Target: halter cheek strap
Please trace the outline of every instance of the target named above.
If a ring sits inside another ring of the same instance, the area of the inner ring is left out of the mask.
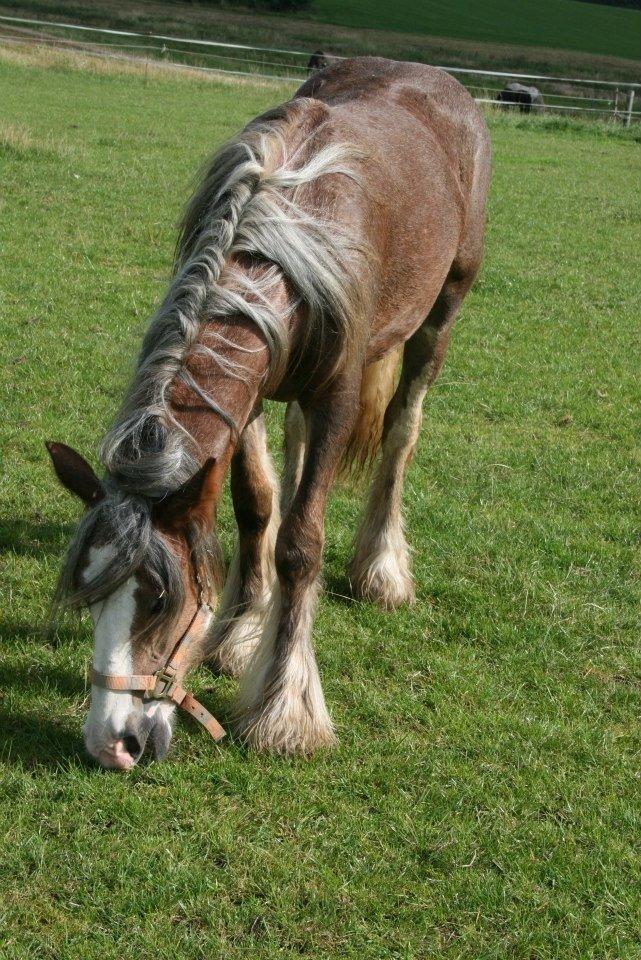
[[[201,724],[216,742],[225,736],[224,729],[211,713],[182,686],[182,680],[186,671],[186,663],[190,649],[195,641],[201,640],[212,615],[211,607],[202,600],[202,592],[199,588],[199,604],[188,626],[176,644],[165,666],[152,674],[125,675],[103,674],[91,668],[91,683],[112,691],[140,693],[144,699],[169,700]]]

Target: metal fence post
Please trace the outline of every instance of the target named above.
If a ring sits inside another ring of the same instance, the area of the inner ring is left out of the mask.
[[[631,124],[633,108],[635,92],[634,88],[630,88],[628,92],[627,104],[626,105],[625,126],[627,127]]]

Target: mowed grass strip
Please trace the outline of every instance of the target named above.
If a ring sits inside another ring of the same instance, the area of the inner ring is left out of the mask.
[[[635,58],[641,56],[641,11],[572,0],[539,0],[535,3],[519,2],[512,0],[486,0],[481,5],[473,0],[432,0],[428,3],[417,3],[413,0],[398,0],[393,5],[386,0],[315,0],[312,9],[320,18],[336,24],[467,39],[483,42],[534,45]]]
[[[638,477],[639,335],[641,292],[639,142],[594,125],[492,118],[495,161],[485,268],[459,322],[444,371],[426,403],[425,425],[407,482],[407,526],[417,583],[417,606],[391,615],[348,600],[345,573],[361,493],[337,490],[328,513],[324,593],[314,631],[325,691],[342,740],[337,750],[304,763],[248,754],[231,738],[216,748],[201,731],[181,722],[170,759],[121,776],[104,773],[84,758],[81,734],[90,646],[90,625],[69,620],[47,641],[39,629],[78,507],[56,485],[44,453],[43,439],[62,439],[91,456],[119,401],[145,324],[168,278],[176,218],[195,172],[211,149],[286,90],[76,69],[66,59],[0,59],[2,415],[1,511],[0,844],[0,957],[138,960],[142,957],[271,958],[639,958],[639,713],[641,698]],[[235,684],[200,670],[194,687],[216,714],[228,716]],[[225,546],[231,548],[232,526],[228,504],[220,518]],[[279,446],[281,407],[269,410],[273,440]]]

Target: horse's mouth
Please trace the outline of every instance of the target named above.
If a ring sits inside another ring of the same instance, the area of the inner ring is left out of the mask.
[[[88,751],[104,768],[125,771],[133,769],[139,762],[143,756],[148,743],[150,743],[156,759],[163,759],[168,751],[172,733],[170,723],[160,710],[154,709],[148,711],[143,706],[143,710],[132,712],[126,720],[124,732],[120,735],[106,740],[99,745],[93,743],[90,737],[86,735],[86,743]]]
[[[136,756],[129,751],[125,745],[125,739],[114,741],[97,753],[96,758],[102,767],[108,769],[121,770],[125,771],[133,768],[137,762]]]

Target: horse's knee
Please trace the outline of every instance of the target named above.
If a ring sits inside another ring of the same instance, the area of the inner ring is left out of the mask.
[[[324,540],[322,527],[309,522],[299,523],[286,520],[283,524],[277,538],[275,558],[277,574],[282,585],[289,588],[299,585],[305,585],[313,582],[319,574]]]
[[[240,457],[232,464],[231,483],[231,489],[235,516],[240,532],[248,536],[258,536],[265,532],[271,519],[273,508],[273,488],[268,478],[249,457]]]
[[[234,512],[240,532],[246,536],[258,536],[264,533],[269,525],[273,509],[273,495],[271,489],[263,489],[250,500],[234,502]]]

